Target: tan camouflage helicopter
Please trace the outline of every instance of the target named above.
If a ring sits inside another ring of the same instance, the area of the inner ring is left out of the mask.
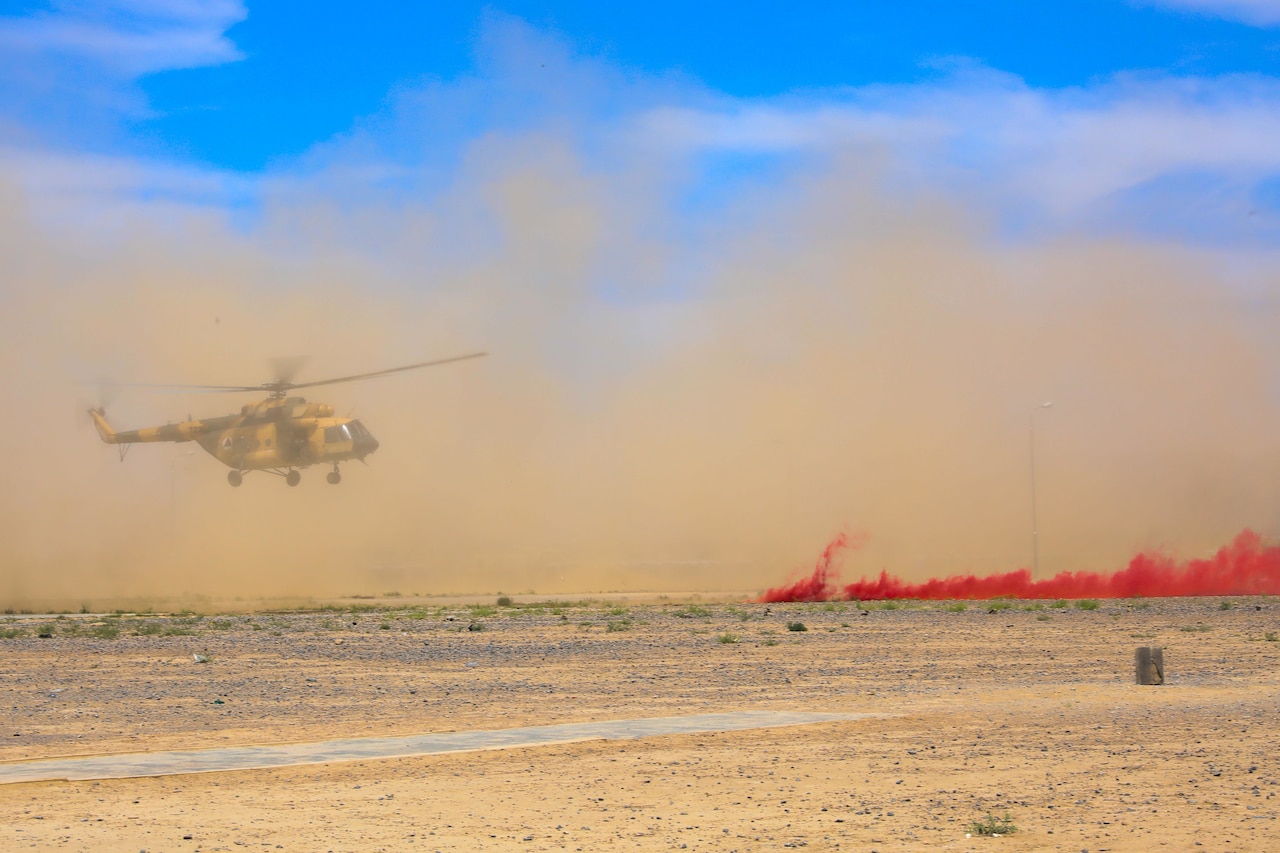
[[[302,397],[286,396],[290,390],[356,381],[481,357],[487,353],[474,353],[361,374],[301,383],[283,379],[251,386],[143,385],[131,382],[131,386],[202,392],[268,392],[267,399],[242,406],[241,413],[206,419],[192,419],[176,424],[118,432],[108,424],[103,407],[88,410],[101,438],[106,443],[120,445],[121,460],[134,443],[195,441],[200,447],[231,468],[226,478],[232,486],[240,486],[245,472],[260,471],[282,476],[289,486],[297,486],[301,478],[298,469],[317,464],[333,464],[326,478],[331,485],[341,482],[339,463],[352,459],[361,460],[379,448],[379,443],[358,419],[334,417],[334,407],[326,403],[310,403]]]

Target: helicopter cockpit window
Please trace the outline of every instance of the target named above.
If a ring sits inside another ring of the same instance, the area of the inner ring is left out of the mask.
[[[324,435],[325,443],[330,444],[351,441],[351,435],[346,424],[342,424],[325,428]]]
[[[371,433],[363,425],[359,420],[352,420],[346,426],[354,440],[359,441],[363,439],[372,439]]]

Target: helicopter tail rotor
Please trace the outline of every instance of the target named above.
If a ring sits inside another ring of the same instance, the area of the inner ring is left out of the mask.
[[[86,410],[96,410],[105,414],[105,409],[113,403],[118,396],[120,386],[106,377],[99,377],[96,381],[79,383],[83,389],[93,389],[92,400],[89,394],[82,393],[77,396],[75,411],[75,422],[78,428],[85,429],[89,426],[83,417]]]

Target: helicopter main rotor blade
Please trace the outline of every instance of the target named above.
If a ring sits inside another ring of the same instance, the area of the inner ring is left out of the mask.
[[[93,384],[101,387],[120,388],[141,388],[173,392],[186,391],[215,393],[220,392],[232,392],[259,391],[263,390],[263,385],[240,386],[222,385],[200,385],[165,383],[98,382]]]
[[[442,365],[487,356],[487,352],[479,352],[465,355],[430,361],[372,372],[348,376],[302,383],[287,383],[283,386],[289,389],[307,388],[374,378],[382,376],[426,367]]]
[[[294,383],[284,379],[252,385],[206,385],[167,383],[96,382],[97,387],[128,388],[143,388],[164,392],[179,393],[184,392],[207,393],[267,392],[278,394],[297,388],[307,388],[363,380],[415,369],[452,363],[487,356],[486,351],[430,361],[361,374],[300,383]],[[285,368],[294,367],[286,363]]]

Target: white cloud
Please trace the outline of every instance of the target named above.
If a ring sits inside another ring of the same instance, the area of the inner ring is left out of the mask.
[[[75,2],[58,4],[53,12],[39,13],[26,17],[0,17],[0,49],[12,57],[46,55],[88,60],[126,78],[162,70],[214,65],[241,59],[242,55],[224,32],[248,15],[241,0],[177,0],[168,3],[157,0],[104,0],[100,2]]]
[[[83,235],[109,236],[132,221],[145,220],[157,227],[180,227],[194,217],[211,216],[221,219],[260,200],[260,180],[233,172],[143,158],[0,146],[0,187],[15,187],[24,195],[30,214],[43,223],[70,229]]]
[[[1144,0],[1143,5],[1150,5],[1172,9],[1195,12],[1258,26],[1272,26],[1280,24],[1280,0]]]
[[[940,84],[858,89],[814,102],[734,102],[718,109],[665,107],[645,111],[636,119],[636,134],[656,147],[699,152],[792,155],[866,149],[888,151],[896,163],[927,183],[963,188],[1059,216],[1077,217],[1114,196],[1168,176],[1203,173],[1243,186],[1280,175],[1280,81],[1258,78],[1117,80],[1088,89],[1036,90],[1009,76],[982,72]]]

